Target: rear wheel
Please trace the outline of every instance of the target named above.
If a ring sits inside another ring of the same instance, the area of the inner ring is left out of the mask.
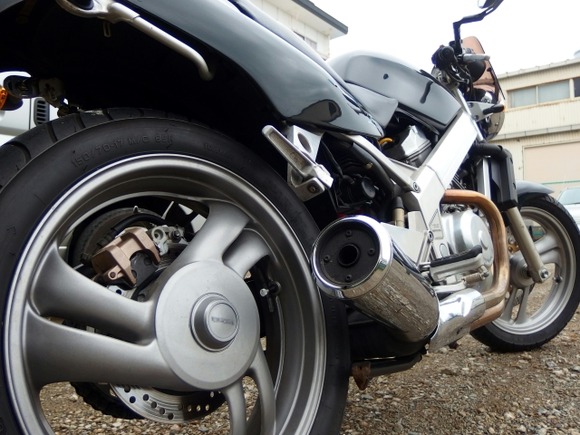
[[[44,413],[46,386],[61,382],[73,382],[89,402],[105,404],[113,415],[126,407],[126,417],[141,416],[160,423],[189,423],[207,414],[211,419],[224,401],[227,406],[229,433],[338,433],[346,399],[348,376],[348,344],[344,342],[346,323],[342,307],[320,295],[313,283],[305,252],[318,232],[310,216],[281,179],[255,156],[225,137],[190,123],[132,111],[130,120],[125,112],[69,117],[26,134],[4,150],[0,171],[8,181],[0,193],[0,241],[5,253],[0,259],[1,346],[0,423],[11,433],[50,433],[53,420]]]
[[[575,222],[558,202],[548,195],[528,195],[520,198],[521,213],[542,260],[550,273],[550,277],[545,283],[537,284],[527,275],[525,261],[508,228],[508,245],[512,253],[510,262],[511,290],[506,298],[506,307],[500,318],[472,332],[475,338],[494,349],[502,351],[518,351],[534,349],[553,339],[564,328],[574,315],[580,301],[580,282],[579,278],[580,254],[580,236]]]

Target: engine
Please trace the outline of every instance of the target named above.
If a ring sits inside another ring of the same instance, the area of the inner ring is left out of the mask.
[[[493,241],[487,224],[473,209],[467,208],[460,211],[448,211],[442,215],[442,221],[445,232],[448,236],[449,258],[456,260],[451,262],[433,262],[430,274],[435,282],[442,282],[446,284],[451,284],[463,281],[467,286],[482,291],[488,290],[492,283],[491,271],[494,259]]]
[[[388,157],[415,167],[419,167],[425,160],[431,151],[432,145],[431,141],[427,138],[423,131],[416,125],[411,125],[393,138],[384,140],[384,144],[383,153]]]

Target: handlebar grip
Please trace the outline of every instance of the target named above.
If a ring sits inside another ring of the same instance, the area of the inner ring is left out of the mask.
[[[432,57],[432,61],[435,66],[440,69],[443,70],[447,69],[450,65],[454,64],[457,60],[455,53],[453,48],[449,46],[441,46],[434,54]]]

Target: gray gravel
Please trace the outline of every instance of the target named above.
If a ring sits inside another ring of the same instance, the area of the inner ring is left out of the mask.
[[[446,348],[429,356],[409,371],[373,380],[370,388],[360,393],[352,386],[342,433],[351,435],[377,433],[428,434],[559,434],[580,435],[580,315],[576,314],[575,318],[559,336],[541,349],[529,352],[510,354],[494,353],[470,337],[463,339],[456,351]]]
[[[351,435],[400,433],[409,435],[422,434],[559,434],[580,435],[580,317],[578,313],[562,334],[539,350],[514,354],[496,354],[470,337],[463,339],[457,349],[444,349],[427,356],[411,370],[386,377],[373,379],[368,389],[360,392],[352,381],[341,433]],[[66,383],[49,388],[42,399],[56,434],[228,434],[226,423],[214,419],[204,420],[188,425],[159,425],[144,421],[130,423],[102,415],[81,404],[82,401]]]

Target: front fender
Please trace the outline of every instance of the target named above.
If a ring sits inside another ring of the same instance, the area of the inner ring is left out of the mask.
[[[519,197],[525,194],[550,194],[554,192],[554,191],[547,187],[541,184],[528,181],[520,180],[516,182],[516,189],[518,197]]]

